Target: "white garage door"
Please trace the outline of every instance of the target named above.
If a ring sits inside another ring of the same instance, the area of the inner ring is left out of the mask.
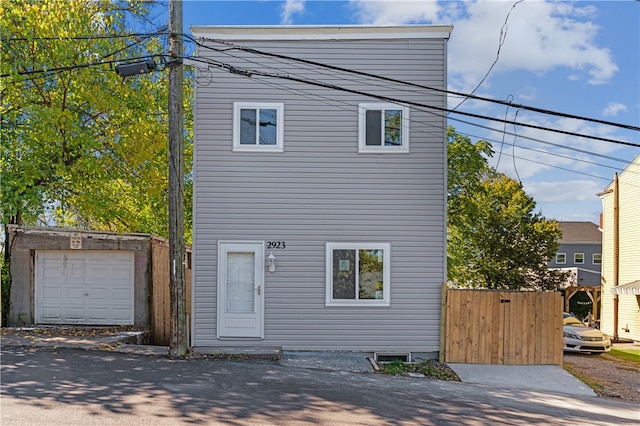
[[[40,324],[128,325],[133,325],[134,301],[134,256],[132,251],[71,250],[67,251],[57,250],[36,251],[35,299],[36,322]]]

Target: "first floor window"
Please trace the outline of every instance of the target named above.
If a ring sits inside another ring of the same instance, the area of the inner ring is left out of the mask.
[[[236,102],[234,106],[233,129],[233,150],[256,151],[283,151],[283,104],[279,103],[252,103]]]
[[[565,264],[566,262],[566,254],[564,253],[557,253],[556,256],[556,263],[559,264]]]
[[[359,105],[359,152],[408,152],[409,136],[409,108],[393,104],[381,103],[363,103]]]
[[[390,247],[389,243],[373,244],[326,243],[327,281],[326,302],[327,306],[338,305],[358,306],[363,305],[379,305],[388,306],[390,297]]]
[[[584,253],[575,253],[574,256],[574,263],[577,264],[583,264],[584,262]]]

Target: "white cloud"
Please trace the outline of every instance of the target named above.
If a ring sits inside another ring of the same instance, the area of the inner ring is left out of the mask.
[[[356,17],[362,23],[376,25],[395,25],[428,21],[432,22],[437,19],[440,8],[436,1],[416,0],[390,1],[350,0],[351,6],[356,9]]]
[[[304,12],[305,6],[305,0],[287,0],[282,7],[281,20],[281,24],[288,25],[293,24],[293,14],[300,14]]]
[[[612,116],[616,116],[619,112],[623,111],[623,112],[628,110],[627,106],[623,104],[615,102],[610,102],[604,110],[603,115],[607,117]]]
[[[499,59],[494,69],[494,73],[522,70],[542,74],[559,67],[571,69],[571,78],[588,79],[589,84],[600,84],[609,80],[618,70],[609,50],[598,46],[595,41],[599,28],[587,19],[592,16],[593,8],[582,8],[569,3],[550,3],[538,1],[518,4],[514,7],[512,2],[480,1],[467,5],[466,16],[454,23],[455,27],[450,44],[450,71],[459,74],[462,81],[478,81],[495,59],[500,41],[503,41],[500,51]],[[505,18],[511,12],[506,25]]]
[[[560,181],[533,182],[525,184],[525,189],[528,195],[532,196],[537,202],[554,203],[567,203],[587,201],[598,201],[597,193],[601,192],[606,185],[603,181],[589,180],[564,180]]]
[[[585,79],[591,84],[601,84],[610,80],[618,70],[609,49],[599,46],[596,41],[600,28],[590,21],[598,11],[594,6],[582,6],[578,3],[562,3],[539,1],[516,3],[509,1],[443,2],[429,1],[378,1],[352,0],[351,5],[356,8],[356,15],[360,22],[370,24],[433,23],[455,25],[449,45],[449,59],[450,85],[458,90],[469,91],[479,82],[496,58],[498,47],[502,39],[499,58],[491,76],[504,72],[524,70],[538,74],[542,74],[561,67],[567,68],[571,71],[567,78]],[[505,20],[510,11],[510,16],[505,26]]]

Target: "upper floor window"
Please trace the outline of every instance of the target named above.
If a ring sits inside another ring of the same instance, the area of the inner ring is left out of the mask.
[[[326,275],[327,279],[326,306],[355,306],[368,305],[389,306],[390,302],[390,245],[386,243],[379,244],[359,243],[326,243]]]
[[[283,115],[284,105],[281,103],[254,103],[234,102],[233,121],[233,151],[275,151],[279,152],[283,151]]]
[[[387,103],[363,103],[359,105],[359,152],[408,152],[409,146],[409,109],[403,106]]]
[[[602,264],[602,257],[601,253],[594,253],[592,256],[592,263],[597,265]]]
[[[574,263],[577,264],[583,264],[584,262],[584,253],[575,253],[574,256]]]
[[[566,254],[564,253],[557,253],[556,256],[556,263],[559,264],[565,264],[566,262]]]

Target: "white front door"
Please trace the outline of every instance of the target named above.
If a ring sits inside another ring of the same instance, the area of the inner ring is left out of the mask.
[[[218,337],[263,337],[264,285],[264,243],[242,243],[220,242],[218,249]]]

